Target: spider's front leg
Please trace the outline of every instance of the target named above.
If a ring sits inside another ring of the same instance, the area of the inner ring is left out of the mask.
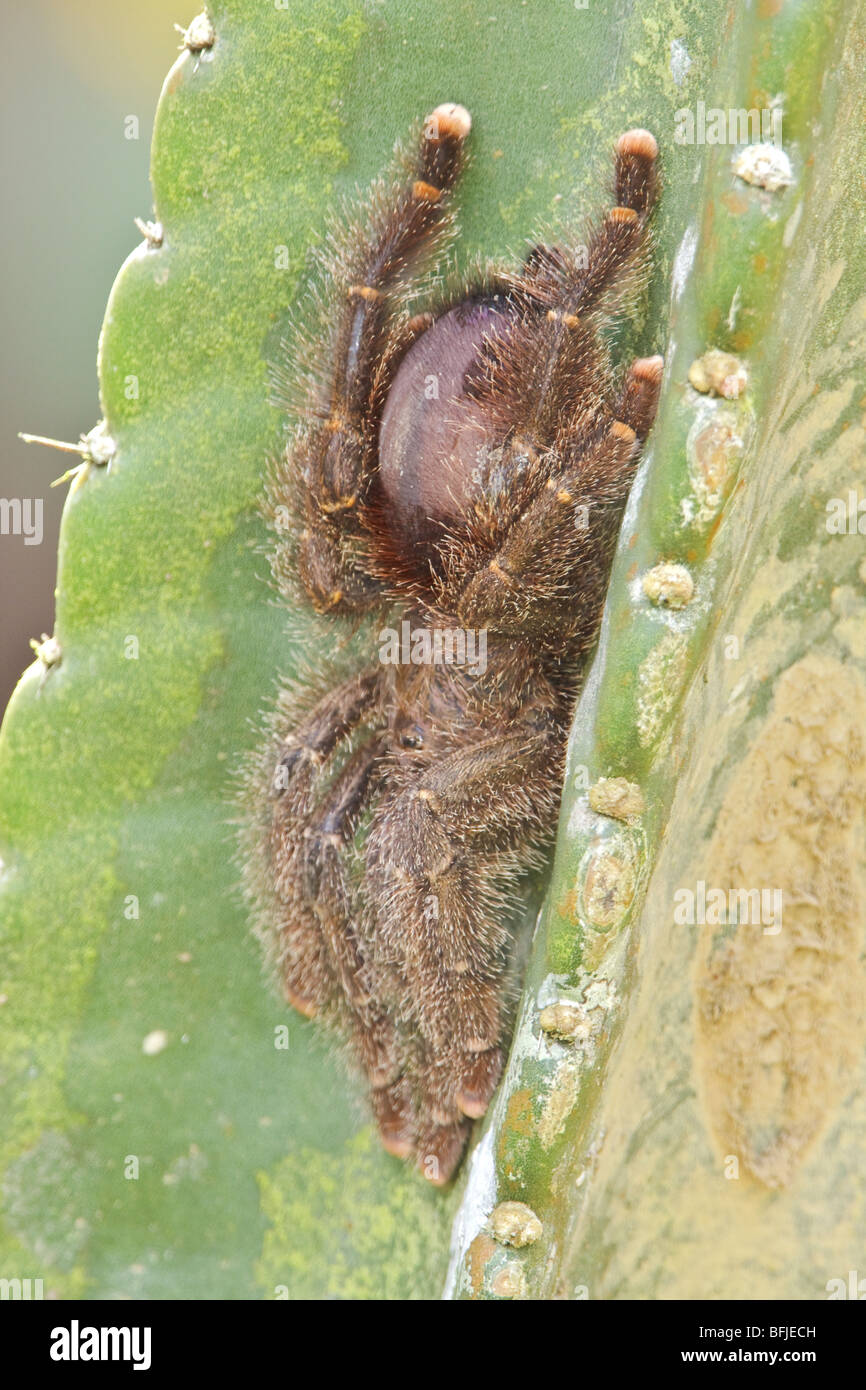
[[[367,890],[376,918],[376,951],[403,980],[404,1005],[415,1032],[415,1046],[407,1059],[408,1074],[395,1079],[379,1098],[380,1111],[387,1107],[389,1148],[398,1133],[405,1151],[415,1152],[426,1176],[436,1183],[447,1182],[459,1161],[472,1119],[484,1113],[498,1081],[503,1061],[501,1046],[506,1022],[503,1005],[511,942],[505,923],[515,881],[547,838],[557,808],[563,732],[550,710],[537,710],[499,738],[482,737],[473,729],[462,746],[418,771],[378,807],[367,849]]]
[[[513,489],[507,505],[483,499],[476,507],[469,536],[453,537],[443,548],[444,563],[438,599],[443,609],[455,611],[461,623],[470,628],[486,628],[535,640],[558,651],[566,641],[578,652],[593,638],[605,591],[622,505],[632,481],[642,440],[653,419],[661,377],[661,358],[641,359],[631,368],[619,404],[620,419],[600,410],[580,431],[562,431],[555,447],[535,462],[524,485]]]
[[[380,480],[406,527],[411,522],[407,478],[438,523],[431,583],[439,615],[456,615],[461,624],[547,643],[574,639],[579,650],[594,632],[621,504],[625,498],[656,409],[662,372],[661,357],[633,361],[619,392],[614,388],[607,346],[599,331],[599,315],[635,277],[646,258],[649,219],[656,187],[656,141],[647,131],[633,130],[620,137],[615,152],[615,204],[590,235],[588,249],[576,243],[534,249],[506,292],[479,305],[461,307],[439,320],[400,366],[384,420]],[[434,413],[420,401],[425,360],[451,359],[459,350],[462,366],[446,407]],[[421,439],[421,456],[435,458],[435,467],[419,468],[416,454],[391,442]]]
[[[577,320],[595,312],[603,302],[609,309],[612,293],[615,298],[627,285],[623,275],[641,264],[647,247],[648,220],[658,193],[657,142],[649,130],[635,129],[624,132],[618,139],[614,153],[614,202],[601,221],[591,228],[587,245],[548,246],[543,244],[533,247],[514,286],[520,297],[544,311],[564,337]]]
[[[303,412],[307,419],[271,485],[271,503],[274,510],[289,492],[304,521],[298,550],[276,559],[277,580],[290,589],[295,570],[318,611],[346,612],[367,606],[381,592],[381,585],[366,571],[364,511],[376,467],[379,418],[396,356],[395,343],[403,350],[412,337],[412,327],[399,318],[411,273],[440,246],[451,221],[449,202],[463,163],[463,148],[471,123],[465,108],[452,104],[439,106],[425,121],[412,167],[388,189],[379,188],[352,218],[351,225],[331,235],[326,259],[328,274],[327,321],[320,326],[318,350],[311,372],[315,384]],[[416,332],[428,325],[418,319]]]
[[[555,246],[537,245],[530,251],[520,272],[510,277],[510,297],[517,312],[511,328],[480,358],[471,391],[504,438],[518,438],[539,454],[551,448],[565,423],[576,427],[597,409],[608,388],[608,350],[597,334],[600,323],[628,299],[646,265],[649,247],[649,222],[658,187],[656,139],[646,130],[635,129],[620,135],[614,151],[614,202],[600,222],[590,227],[586,242],[574,239]]]

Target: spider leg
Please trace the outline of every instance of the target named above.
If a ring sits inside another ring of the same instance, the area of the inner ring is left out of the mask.
[[[283,741],[273,778],[274,805],[269,840],[269,855],[277,904],[276,954],[283,989],[289,1003],[310,1018],[333,1000],[336,989],[334,962],[328,950],[321,923],[303,889],[308,871],[305,838],[308,818],[322,796],[331,756],[369,713],[377,697],[378,673],[365,673],[348,680],[324,697]]]
[[[635,429],[622,421],[599,415],[586,432],[570,440],[563,435],[559,447],[540,460],[524,490],[514,490],[509,505],[477,506],[468,536],[452,535],[444,549],[444,571],[437,597],[441,607],[455,612],[463,626],[531,637],[560,651],[565,637],[577,638],[576,647],[592,639],[607,583],[607,564],[616,536],[620,509],[636,467],[639,443]],[[575,575],[580,578],[580,603],[574,599]]]
[[[502,986],[508,970],[510,938],[504,923],[515,880],[545,839],[557,805],[563,731],[536,710],[535,720],[510,733],[476,742],[474,730],[463,746],[409,776],[404,786],[378,806],[367,847],[367,892],[376,912],[377,948],[399,969],[420,1045],[401,1083],[413,1092],[416,1108],[411,1144],[428,1179],[446,1183],[460,1159],[471,1119],[483,1114],[498,1080],[503,1060]]]
[[[651,428],[657,409],[664,361],[659,355],[648,358],[638,358],[631,364],[620,393],[616,408],[616,417],[633,429],[641,443],[645,440]]]
[[[480,356],[472,391],[503,444],[515,480],[507,497],[480,498],[467,525],[448,536],[439,547],[443,565],[434,585],[438,606],[468,625],[559,640],[567,632],[581,648],[592,639],[606,586],[607,567],[615,537],[618,505],[624,500],[657,408],[663,362],[659,356],[634,361],[612,406],[605,398],[613,395],[606,351],[597,334],[591,313],[618,278],[641,261],[647,244],[646,223],[656,192],[656,142],[648,132],[636,130],[619,137],[615,160],[617,204],[592,236],[586,264],[568,247],[535,247],[512,291],[521,311],[512,331]],[[582,602],[577,607],[571,597],[578,575]]]
[[[599,225],[591,228],[587,246],[535,246],[527,256],[518,288],[528,299],[548,306],[553,321],[568,327],[566,316],[585,316],[596,309],[629,266],[639,260],[645,248],[648,218],[657,196],[658,178],[656,164],[659,146],[647,130],[633,129],[620,136],[615,147],[614,166],[614,203]]]
[[[382,752],[381,738],[373,738],[351,754],[327,790],[322,801],[304,827],[299,859],[303,866],[302,894],[315,911],[343,997],[353,1011],[366,1007],[370,994],[360,942],[352,926],[353,911],[345,868],[346,852],[352,839]]]
[[[377,596],[381,586],[364,570],[362,509],[375,471],[378,423],[389,373],[379,365],[393,363],[392,339],[405,331],[395,325],[411,272],[442,243],[451,221],[449,196],[459,176],[471,118],[462,106],[442,105],[427,118],[409,174],[384,192],[380,187],[342,238],[332,235],[328,257],[331,306],[321,336],[328,349],[314,375],[315,384],[305,412],[309,422],[298,432],[290,457],[279,468],[271,490],[272,507],[288,489],[305,522],[295,563],[310,599],[319,611],[347,611],[363,607]],[[283,576],[292,572],[293,563],[277,560],[277,568]]]
[[[305,811],[312,784],[339,742],[344,739],[356,728],[375,702],[380,679],[379,672],[365,672],[349,679],[329,692],[284,739],[274,774],[274,793],[285,806],[291,806],[296,813]]]
[[[348,872],[350,846],[376,776],[384,741],[376,736],[350,756],[328,790],[325,799],[304,830],[299,889],[302,896],[315,913],[334,977],[338,978],[342,992],[340,1008],[342,1022],[370,1084],[372,1105],[384,1147],[395,1156],[406,1157],[412,1149],[414,1103],[400,1068],[405,1050],[382,993],[382,971],[374,965],[372,939],[363,930],[363,911],[350,886]]]
[[[597,336],[598,311],[613,307],[611,301],[625,296],[645,262],[649,244],[648,224],[657,190],[657,144],[649,131],[631,130],[620,136],[615,149],[615,204],[589,234],[587,246],[579,243],[533,247],[520,273],[511,278],[511,296],[520,314],[512,330],[482,365],[472,390],[500,435],[520,437],[538,452],[551,447],[565,420],[579,426],[587,413],[595,411],[599,389],[609,373],[607,349]]]

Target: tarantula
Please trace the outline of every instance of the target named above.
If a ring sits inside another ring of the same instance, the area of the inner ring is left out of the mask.
[[[268,508],[278,530],[271,568],[279,592],[332,617],[351,615],[364,633],[364,614],[393,618],[395,626],[370,637],[354,669],[312,670],[283,691],[253,778],[247,885],[287,1000],[305,1015],[323,1014],[347,1034],[367,1078],[381,1142],[394,1155],[415,1157],[428,1179],[444,1184],[458,1165],[473,1119],[484,1114],[500,1076],[509,1025],[514,932],[506,925],[521,875],[544,862],[558,807],[565,746],[585,656],[597,630],[621,511],[658,399],[662,358],[637,359],[616,384],[599,327],[647,259],[648,219],[657,190],[656,141],[645,129],[625,132],[615,146],[615,204],[589,232],[587,244],[533,245],[520,270],[493,270],[420,314],[408,307],[420,274],[447,242],[470,117],[462,106],[437,107],[394,179],[380,182],[344,231],[332,230],[322,257],[325,286],[317,301],[318,325],[289,362],[287,377],[304,385],[298,424],[269,481]],[[385,660],[382,638],[398,626],[402,637]],[[474,639],[475,660],[461,660],[460,637]]]

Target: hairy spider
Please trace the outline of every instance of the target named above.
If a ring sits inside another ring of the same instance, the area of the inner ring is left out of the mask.
[[[277,588],[292,603],[300,597],[320,614],[353,616],[366,656],[305,673],[282,692],[251,781],[245,882],[286,997],[304,1015],[324,1014],[348,1037],[367,1078],[382,1143],[393,1155],[416,1157],[428,1179],[443,1184],[458,1165],[473,1119],[484,1114],[500,1076],[512,1008],[513,932],[507,925],[521,876],[544,861],[558,809],[565,744],[585,656],[598,627],[621,510],[657,405],[662,358],[637,359],[617,382],[599,328],[623,301],[647,257],[647,220],[656,194],[656,141],[645,129],[625,132],[615,147],[615,202],[581,244],[535,245],[518,271],[489,271],[449,298],[440,291],[426,313],[411,312],[419,275],[442,251],[453,223],[450,204],[471,125],[460,105],[441,105],[426,121],[414,151],[326,241],[316,327],[290,359],[285,378],[304,387],[292,439],[271,473],[268,508],[278,531],[271,564]],[[394,622],[377,635],[364,614]]]

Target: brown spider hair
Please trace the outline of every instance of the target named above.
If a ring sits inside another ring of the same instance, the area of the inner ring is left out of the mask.
[[[250,776],[244,837],[245,880],[261,932],[289,1002],[308,1016],[321,1014],[347,1036],[367,1081],[383,1144],[394,1155],[415,1156],[432,1182],[447,1182],[460,1159],[472,1120],[484,1113],[501,1073],[511,1016],[514,942],[508,918],[525,873],[544,862],[557,811],[565,745],[586,653],[597,629],[622,507],[657,406],[661,358],[637,359],[617,382],[600,328],[644,267],[657,184],[655,139],[643,129],[621,135],[614,152],[614,204],[580,243],[536,244],[517,270],[497,269],[417,313],[412,289],[453,232],[451,201],[471,124],[464,107],[443,104],[426,120],[411,157],[329,236],[321,259],[320,320],[281,370],[283,384],[303,386],[293,433],[269,480],[269,510],[277,528],[271,571],[286,602],[308,604],[331,625],[356,624],[353,641],[324,670],[311,663],[283,690]],[[484,662],[440,658],[463,634],[484,635]],[[396,660],[382,659],[381,633],[406,631]],[[394,624],[373,637],[375,618]]]

